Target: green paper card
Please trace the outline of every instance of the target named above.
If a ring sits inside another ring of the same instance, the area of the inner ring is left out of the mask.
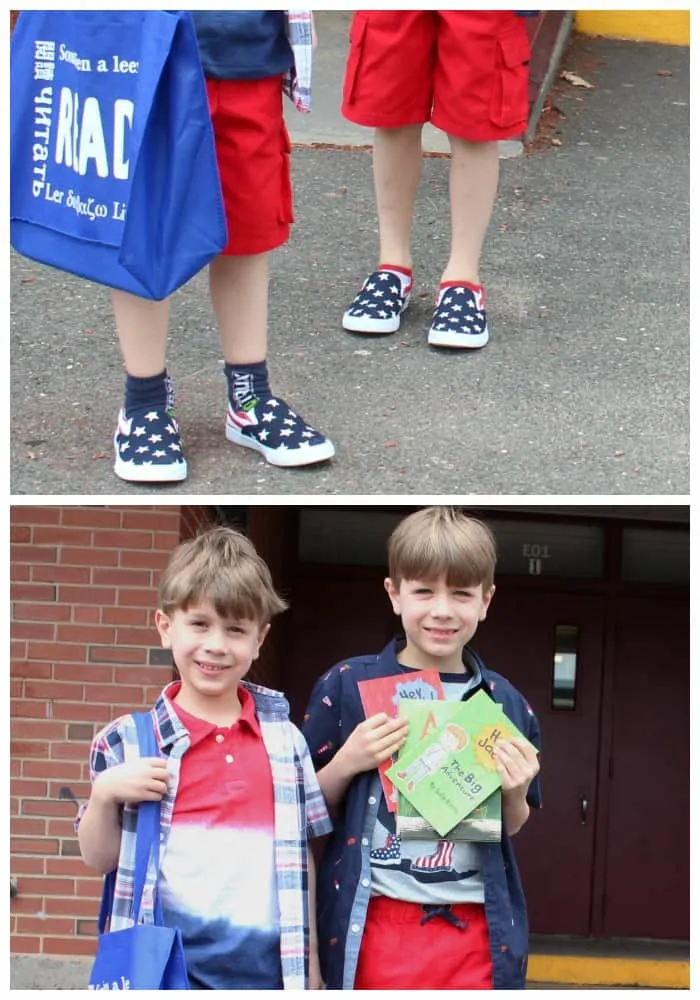
[[[420,815],[443,837],[500,788],[501,782],[493,752],[494,746],[499,738],[513,737],[528,741],[491,698],[483,691],[478,691],[465,702],[403,703],[399,709],[400,714],[410,719],[409,738],[399,754],[396,762],[387,772],[387,776]]]

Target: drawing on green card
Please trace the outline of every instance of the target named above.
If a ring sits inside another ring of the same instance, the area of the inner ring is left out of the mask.
[[[469,735],[462,727],[454,723],[448,723],[436,731],[433,736],[426,739],[425,744],[418,755],[402,767],[400,757],[392,773],[392,779],[399,779],[403,783],[407,794],[413,792],[417,785],[431,775],[435,774],[451,754],[465,749],[469,742]],[[400,789],[402,786],[395,782]]]

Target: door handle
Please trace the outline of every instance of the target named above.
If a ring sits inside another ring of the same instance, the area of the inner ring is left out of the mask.
[[[580,799],[580,821],[581,825],[586,825],[587,821],[589,804],[589,800],[585,792]]]

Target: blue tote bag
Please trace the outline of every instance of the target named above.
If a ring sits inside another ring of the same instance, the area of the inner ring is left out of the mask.
[[[158,990],[189,989],[189,985],[180,929],[164,927],[162,910],[156,886],[154,914],[154,924],[138,924],[149,857],[152,853],[158,872],[160,832],[160,802],[142,802],[138,807],[133,895],[133,907],[134,927],[105,933],[106,925],[111,916],[115,884],[115,873],[106,876],[98,924],[100,933],[97,952],[89,980],[89,989],[154,989]],[[135,713],[133,717],[137,729],[141,756],[158,756],[159,752],[150,713]]]
[[[187,11],[22,11],[11,39],[11,243],[22,255],[97,282],[155,300],[163,299],[193,276],[226,246],[227,231],[205,83],[192,18]]]

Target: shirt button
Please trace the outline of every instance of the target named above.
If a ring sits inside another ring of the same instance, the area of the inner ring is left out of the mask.
[[[221,744],[224,740],[224,736],[221,734],[217,734],[215,738],[216,742]]]
[[[368,800],[368,804],[371,805],[375,805],[377,800],[376,801],[376,797],[372,796],[370,796]]]
[[[362,879],[362,886],[365,887],[369,887],[370,885],[370,880],[366,878]]]
[[[366,838],[362,838],[362,846],[368,846],[369,844],[369,839],[365,837]]]
[[[361,929],[359,924],[356,923],[352,925],[351,929],[354,934],[359,934],[361,930]]]
[[[225,758],[226,763],[230,764],[234,762],[234,758],[232,755],[228,754]]]

